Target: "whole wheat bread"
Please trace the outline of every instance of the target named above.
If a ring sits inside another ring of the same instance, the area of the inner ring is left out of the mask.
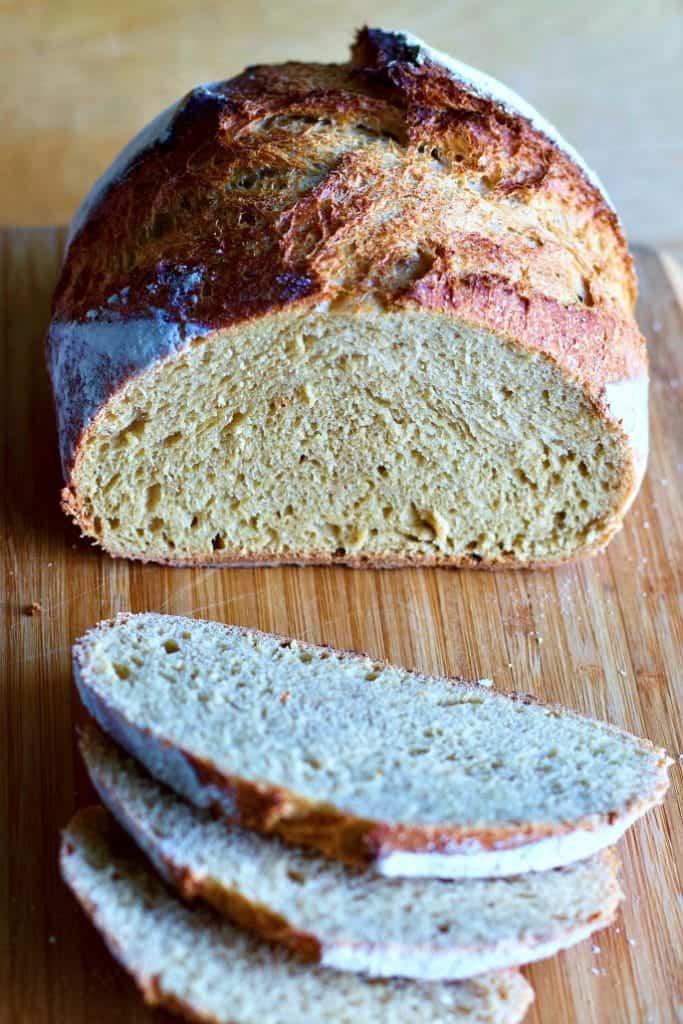
[[[517,695],[503,695],[478,684],[426,677],[365,658],[245,629],[172,616],[122,615],[91,630],[74,646],[74,671],[81,698],[102,727],[151,772],[195,805],[215,808],[233,822],[316,848],[329,856],[391,875],[480,876],[507,875],[571,863],[613,843],[633,821],[662,799],[668,784],[668,758],[663,751],[614,727]]]
[[[466,1024],[513,1024],[521,1020],[534,995],[526,982],[514,971],[496,973],[470,981],[442,983],[401,980],[371,980],[302,963],[281,947],[272,947],[239,930],[207,908],[188,908],[171,895],[102,809],[93,808],[77,815],[66,829],[62,840],[61,863],[63,876],[118,961],[129,971],[149,1003],[163,1005],[194,1020],[223,1024],[315,1024],[323,1020],[339,1024]]]
[[[151,860],[161,876],[189,900],[200,897],[238,924],[272,941],[281,942],[299,956],[338,969],[359,971],[374,976],[402,976],[427,980],[463,978],[544,958],[581,940],[611,922],[621,897],[615,855],[609,850],[571,866],[506,879],[446,881],[431,879],[388,879],[352,868],[217,819],[208,812],[190,806],[148,774],[98,730],[90,726],[81,736],[81,750],[91,778],[103,802]]]

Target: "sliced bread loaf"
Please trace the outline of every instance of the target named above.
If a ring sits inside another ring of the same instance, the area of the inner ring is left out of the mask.
[[[164,1005],[195,1020],[224,1024],[317,1024],[320,1020],[342,1024],[458,1024],[512,1024],[521,1020],[533,997],[529,985],[513,970],[464,982],[432,983],[403,980],[377,981],[301,963],[281,947],[270,947],[220,918],[207,908],[188,908],[168,893],[138,852],[121,844],[124,837],[102,809],[94,808],[76,815],[63,835],[61,863],[64,878],[118,960],[130,972],[149,1003]]]
[[[64,506],[83,532],[111,554],[180,565],[291,562],[402,566],[414,564],[509,566],[553,564],[601,546],[616,532],[641,483],[647,456],[648,357],[634,315],[636,287],[632,263],[618,219],[598,179],[540,114],[502,85],[405,33],[365,29],[357,37],[349,60],[336,65],[293,63],[253,67],[231,80],[197,87],[162,114],[123,151],[77,213],[55,298],[47,345],[65,477]]]
[[[381,874],[451,877],[507,875],[571,863],[613,843],[635,819],[663,798],[668,782],[666,753],[609,725],[516,695],[507,696],[472,683],[426,677],[350,654],[244,629],[171,616],[122,615],[91,630],[74,647],[74,672],[82,699],[101,726],[158,778],[196,805],[215,808],[232,821],[318,850],[352,864],[374,864]]]
[[[358,870],[213,818],[209,812],[193,808],[151,777],[98,730],[91,726],[81,736],[81,749],[91,778],[104,803],[152,861],[161,876],[189,899],[200,897],[237,923],[270,940],[283,943],[297,955],[337,969],[358,971],[375,976],[400,976],[431,980],[467,978],[489,971],[541,959],[575,943],[609,923],[620,901],[616,857],[609,850],[567,867],[509,878],[444,881],[432,879],[388,879]]]

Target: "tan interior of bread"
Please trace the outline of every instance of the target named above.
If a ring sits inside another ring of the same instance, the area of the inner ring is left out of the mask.
[[[610,535],[626,486],[623,446],[618,433],[601,420],[579,386],[565,380],[549,360],[444,317],[423,312],[389,313],[377,311],[285,313],[214,335],[136,379],[111,401],[84,447],[74,473],[74,493],[100,542],[110,551],[153,559],[227,561],[251,555],[282,560],[311,556],[393,561],[405,556],[427,559],[470,556],[476,560],[561,558]]]

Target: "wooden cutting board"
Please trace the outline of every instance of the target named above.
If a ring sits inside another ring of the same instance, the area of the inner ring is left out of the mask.
[[[42,357],[43,337],[64,237],[60,229],[32,229],[1,234],[2,423],[7,436],[0,488],[4,501],[2,558],[5,564],[0,733],[3,768],[0,778],[0,1016],[14,1024],[161,1021],[162,1016],[144,1008],[133,986],[109,956],[59,880],[56,863],[58,832],[75,808],[93,799],[74,745],[74,727],[85,718],[72,688],[69,649],[74,638],[97,621],[123,609],[168,611],[237,623],[365,651],[424,671],[493,678],[499,688],[528,691],[610,721],[652,739],[676,756],[683,750],[682,716],[683,434],[683,279],[672,255],[640,250],[638,257],[641,285],[640,324],[651,344],[653,449],[645,484],[623,530],[604,555],[554,572],[484,573],[439,570],[353,571],[341,568],[180,570],[113,561],[84,542],[58,509],[60,479],[52,405]],[[683,926],[681,910],[683,779],[677,763],[666,804],[637,825],[620,844],[626,901],[615,925],[572,950],[525,971],[538,996],[528,1024],[647,1022],[666,1024],[681,1019]]]

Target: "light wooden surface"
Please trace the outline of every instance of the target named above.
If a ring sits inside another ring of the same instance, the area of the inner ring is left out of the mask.
[[[680,0],[572,0],[571,4],[552,0],[454,0],[430,4],[420,0],[278,0],[115,0],[4,0],[0,7],[0,120],[3,152],[0,162],[0,224],[40,224],[67,220],[90,186],[132,134],[167,105],[199,82],[231,77],[249,63],[295,60],[345,61],[353,31],[366,22],[390,28],[406,28],[465,61],[489,72],[519,91],[549,117],[603,177],[633,240],[657,243],[683,237],[683,203],[679,202],[683,173],[683,7]]]
[[[653,451],[645,484],[624,529],[604,556],[551,573],[487,573],[439,571],[355,572],[343,569],[176,570],[109,560],[81,540],[56,506],[60,480],[50,395],[42,360],[42,341],[64,232],[44,229],[1,234],[0,305],[2,320],[2,418],[7,437],[0,486],[5,508],[2,554],[5,565],[1,688],[0,747],[4,761],[0,779],[0,1017],[14,1024],[157,1021],[107,954],[57,877],[57,834],[75,808],[93,798],[74,747],[74,726],[84,719],[71,682],[69,647],[74,638],[97,620],[122,609],[152,609],[208,617],[359,649],[426,671],[492,677],[500,688],[528,691],[590,713],[647,736],[677,756],[683,748],[681,697],[683,626],[681,622],[683,434],[683,286],[672,261],[647,251],[638,252],[642,291],[640,322],[651,342]],[[665,807],[651,814],[620,843],[627,900],[615,926],[569,952],[526,971],[538,998],[527,1020],[536,1024],[669,1024],[681,1018],[683,927],[681,912],[683,785],[679,765]],[[43,612],[32,617],[24,611],[35,600]]]

